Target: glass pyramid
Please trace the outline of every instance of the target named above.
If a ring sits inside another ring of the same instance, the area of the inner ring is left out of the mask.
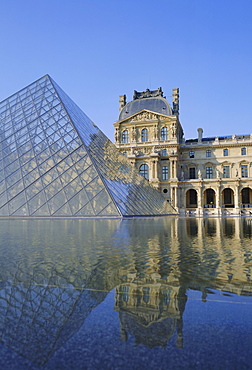
[[[161,215],[175,213],[174,209],[165,201],[159,192],[152,188],[149,184],[128,162],[127,158],[120,154],[115,146],[47,74],[38,80],[0,103],[0,216],[60,216],[117,217],[143,215]]]

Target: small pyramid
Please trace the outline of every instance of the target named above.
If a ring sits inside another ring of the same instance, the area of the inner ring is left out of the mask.
[[[175,210],[166,202],[159,192],[151,187],[148,182],[129,164],[127,159],[119,152],[115,146],[47,74],[38,80],[0,103],[0,216],[18,216],[49,217],[53,216],[114,217],[175,214]]]

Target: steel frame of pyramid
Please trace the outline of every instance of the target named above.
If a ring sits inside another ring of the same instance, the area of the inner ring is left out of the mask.
[[[174,209],[167,203],[159,192],[151,187],[148,182],[130,165],[128,161],[102,132],[50,77],[46,75],[0,103],[0,216],[37,217],[66,217],[70,216],[85,217],[118,217],[175,214]]]

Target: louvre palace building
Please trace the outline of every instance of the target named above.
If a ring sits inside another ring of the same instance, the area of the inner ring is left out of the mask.
[[[181,215],[215,215],[238,214],[250,214],[252,210],[252,134],[208,137],[203,137],[203,128],[198,128],[197,138],[186,141],[179,118],[179,89],[172,89],[172,107],[163,95],[162,87],[153,91],[147,90],[143,92],[134,91],[133,100],[127,103],[125,94],[119,97],[119,108],[120,112],[118,120],[114,125],[115,145],[142,176],[146,178]]]

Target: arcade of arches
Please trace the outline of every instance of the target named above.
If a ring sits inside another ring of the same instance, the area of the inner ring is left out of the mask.
[[[235,208],[235,195],[234,190],[228,187],[223,189],[221,193],[220,202],[219,207],[226,208]],[[207,208],[217,208],[216,192],[213,188],[209,188],[204,191],[202,199],[203,201],[202,207]],[[242,208],[249,208],[252,202],[252,188],[246,187],[240,191],[238,200]],[[189,189],[186,193],[186,208],[197,208],[199,205],[198,195],[198,191],[194,189]]]

